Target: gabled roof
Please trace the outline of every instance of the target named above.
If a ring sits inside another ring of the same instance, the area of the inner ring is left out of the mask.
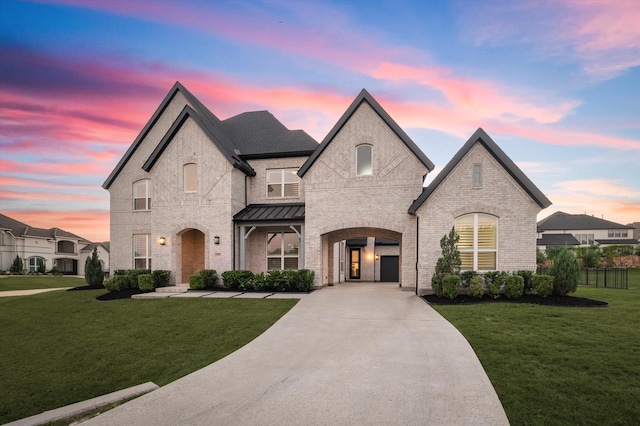
[[[103,188],[108,189],[179,91],[188,102],[143,167],[146,172],[150,170],[187,118],[191,118],[197,123],[233,166],[250,175],[256,174],[245,160],[253,158],[267,158],[297,156],[309,156],[315,149],[318,143],[302,130],[289,130],[267,111],[244,113],[223,121],[219,119],[179,82],[176,82],[104,183]]]
[[[445,167],[428,186],[424,188],[422,193],[412,204],[409,209],[409,214],[415,214],[418,209],[447,177],[472,148],[476,143],[480,143],[494,158],[541,208],[546,208],[552,204],[550,200],[542,193],[489,136],[482,128],[478,128],[458,152],[454,156]]]
[[[363,88],[360,93],[327,135],[321,143],[298,171],[298,175],[302,178],[339,132],[349,120],[363,102],[367,103],[410,150],[422,163],[430,172],[435,166],[412,140],[388,114],[376,100]]]
[[[305,214],[305,203],[275,203],[273,204],[252,204],[246,207],[235,215],[234,214],[233,220],[237,222],[277,221],[281,221],[304,220]]]
[[[80,252],[92,252],[94,248],[101,247],[102,247],[108,252],[110,252],[110,242],[108,241],[106,242],[90,243],[81,249]]]
[[[537,246],[556,247],[573,246],[580,245],[580,242],[571,234],[542,234],[541,238],[537,239]]]
[[[48,229],[32,227],[19,221],[0,213],[0,230],[10,231],[14,236],[19,237],[48,238],[46,239],[67,238],[76,239],[82,241],[89,241],[79,236],[59,228],[52,228]]]
[[[604,245],[633,245],[640,244],[640,241],[636,240],[632,238],[623,239],[617,238],[619,239],[597,239],[595,240],[597,244]]]
[[[632,226],[624,225],[585,214],[569,214],[564,212],[558,211],[543,219],[536,224],[539,232],[555,230],[597,230],[620,229],[634,229]]]

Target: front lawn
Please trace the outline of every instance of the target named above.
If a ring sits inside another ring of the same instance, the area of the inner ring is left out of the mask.
[[[83,290],[54,292],[22,297],[0,298],[0,424],[149,381],[162,386],[222,358],[257,337],[296,304],[297,300],[197,299],[120,300],[101,302],[94,299],[106,290]]]
[[[473,347],[495,388],[511,423],[515,425],[569,425],[636,424],[640,416],[640,316],[640,270],[629,270],[629,290],[579,287],[576,296],[608,301],[609,307],[589,308],[557,307],[515,304],[482,304],[433,307],[460,330]]]
[[[71,287],[86,286],[87,284],[84,278],[75,276],[71,276],[21,275],[4,275],[0,277],[0,291],[24,290],[35,289],[58,288]]]

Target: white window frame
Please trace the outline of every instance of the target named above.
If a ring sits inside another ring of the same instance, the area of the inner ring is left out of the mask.
[[[484,213],[472,213],[459,216],[455,220],[456,226],[459,220],[460,221],[473,215],[473,244],[472,248],[458,248],[461,254],[464,253],[472,253],[473,261],[472,270],[477,271],[496,271],[499,263],[498,255],[499,251],[498,249],[499,243],[498,238],[499,232],[499,222],[498,217]],[[480,215],[492,219],[495,225],[495,247],[491,248],[478,248],[478,234],[479,228],[478,226]],[[479,269],[478,253],[495,253],[495,264],[493,269]]]
[[[151,208],[151,190],[150,179],[141,179],[133,183],[133,188],[132,193],[133,197],[133,211],[149,211]],[[136,188],[140,185],[144,185],[144,197],[136,197]],[[136,200],[141,200],[144,199],[144,208],[137,208],[136,204]]]
[[[373,146],[370,144],[363,144],[356,146],[356,176],[368,176],[373,175]],[[365,148],[369,148],[369,154],[368,158],[369,162],[368,168],[363,167],[366,165],[360,165],[360,151]]]
[[[185,193],[196,193],[198,190],[198,167],[197,163],[191,162],[183,165],[183,188]],[[188,180],[189,171],[194,174]]]
[[[133,269],[151,269],[151,248],[150,243],[151,241],[150,234],[133,234],[132,241],[132,249],[133,261],[132,263]],[[136,253],[136,238],[144,238],[143,244],[145,249],[146,253]],[[144,260],[146,266],[139,268],[136,263],[137,260]]]
[[[28,259],[28,268],[29,272],[36,272],[38,268],[38,259],[42,259],[46,270],[46,263],[44,258],[40,256],[33,256]],[[32,266],[32,262],[34,263]]]
[[[266,270],[273,270],[276,268],[269,268],[269,259],[280,259],[280,267],[276,270],[285,270],[285,259],[297,259],[297,266],[296,271],[300,266],[300,237],[297,238],[298,243],[298,247],[296,255],[286,254],[285,249],[285,235],[297,235],[293,232],[268,232],[266,236],[266,241],[265,256],[266,264],[265,266]],[[278,234],[280,237],[280,253],[276,255],[277,254],[269,254],[269,244],[272,236],[277,236]]]
[[[300,198],[300,179],[297,174],[298,168],[284,168],[280,169],[266,169],[266,199],[285,199]],[[287,185],[293,185],[289,188],[295,188],[295,195],[287,195]],[[270,181],[270,175],[279,175],[279,182]],[[297,182],[287,182],[285,177],[290,177],[295,176]],[[274,188],[274,191],[269,191],[270,187]],[[279,192],[276,190],[279,189]]]

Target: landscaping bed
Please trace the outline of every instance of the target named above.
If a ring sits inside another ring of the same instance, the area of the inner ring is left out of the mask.
[[[608,306],[607,302],[582,297],[568,296],[561,296],[553,295],[544,297],[528,294],[515,299],[511,299],[504,297],[493,298],[486,296],[479,298],[474,298],[468,295],[459,295],[455,298],[451,299],[444,297],[439,297],[435,295],[427,295],[421,297],[430,304],[439,305],[463,305],[497,303],[508,303],[531,304],[550,306],[583,307],[601,307]]]

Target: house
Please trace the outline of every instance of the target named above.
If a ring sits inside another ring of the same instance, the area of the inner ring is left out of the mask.
[[[0,213],[0,270],[6,271],[10,269],[16,256],[21,256],[25,272],[35,272],[38,266],[38,260],[43,259],[46,271],[56,268],[60,273],[71,275],[84,274],[84,263],[81,252],[89,243],[86,239],[58,228],[45,229],[32,227]],[[107,254],[104,259],[109,259]]]
[[[639,241],[634,236],[634,227],[630,225],[624,225],[585,214],[570,214],[563,212],[556,212],[537,223],[538,240],[537,244],[540,249],[548,247],[577,246],[589,246],[597,244],[601,246],[623,244],[638,245]]]
[[[102,186],[110,192],[111,238],[111,270],[139,268],[169,269],[175,283],[187,283],[188,277],[200,269],[265,271],[272,269],[309,269],[315,272],[316,287],[349,281],[395,281],[404,289],[425,293],[431,291],[431,276],[441,252],[439,241],[454,225],[462,237],[459,244],[464,268],[482,271],[535,269],[536,214],[551,203],[482,129],[478,129],[431,184],[423,189],[424,177],[435,168],[431,161],[366,90],[362,90],[320,144],[302,130],[289,130],[267,111],[248,112],[221,121],[177,81]]]
[[[101,264],[103,272],[108,273],[110,269],[109,263],[110,259],[110,242],[100,242],[96,243],[91,243],[82,248],[80,251],[78,263],[80,265],[80,269],[84,274],[84,266],[86,262],[87,258],[91,257],[94,249],[96,249],[100,264]]]

